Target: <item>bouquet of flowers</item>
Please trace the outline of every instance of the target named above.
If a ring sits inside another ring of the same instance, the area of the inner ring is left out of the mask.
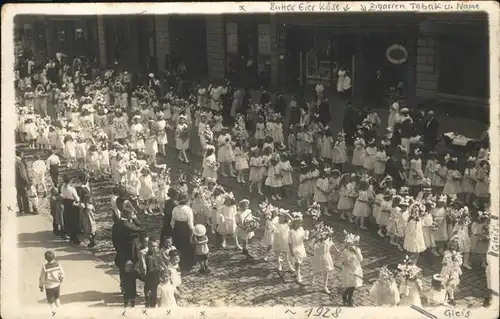
[[[290,214],[292,218],[292,221],[302,221],[303,219],[303,214],[300,212],[293,212]]]
[[[313,221],[317,221],[321,216],[321,208],[319,204],[315,202],[313,202],[310,206],[305,213],[307,215],[312,217]]]
[[[126,166],[127,170],[134,171],[139,170],[140,166],[138,162],[136,160],[132,160],[130,161],[126,164]]]
[[[344,241],[346,243],[348,243],[356,245],[359,243],[360,237],[359,235],[355,235],[344,230],[344,236],[345,234]]]
[[[203,183],[201,182],[203,181],[201,173],[197,172],[196,171],[192,177],[191,185],[192,184],[195,188],[199,188],[201,187]]]
[[[321,242],[324,241],[329,238],[333,237],[334,231],[332,227],[326,225],[325,226],[323,222],[319,222],[321,223],[316,224],[310,235],[310,238],[317,242]]]
[[[259,218],[251,214],[250,214],[243,220],[243,224],[242,227],[246,232],[250,232],[258,230],[260,227],[260,223]]]
[[[468,225],[471,223],[471,219],[468,207],[466,206],[463,207],[457,211],[456,216],[456,220],[458,224],[464,225]]]
[[[243,126],[239,123],[236,123],[232,130],[233,136],[235,136],[236,139],[243,139],[243,140],[247,138],[246,133],[247,133]]]
[[[399,277],[404,280],[414,280],[418,278],[421,274],[422,269],[417,266],[411,262],[408,255],[406,255],[404,260],[402,264],[398,264],[397,270],[398,269],[399,271]]]
[[[379,269],[379,280],[382,282],[389,283],[395,280],[395,278],[394,273],[385,266],[383,266],[383,267]]]
[[[185,141],[188,140],[190,135],[189,132],[187,125],[184,125],[181,129],[179,133],[179,137],[183,140]]]
[[[204,131],[202,133],[207,143],[212,143],[214,138],[214,135],[211,129],[207,124]]]
[[[266,218],[271,218],[274,211],[278,210],[278,208],[274,206],[266,200],[260,204],[259,205],[259,210],[262,215]]]
[[[420,219],[426,215],[426,209],[425,205],[419,202],[414,202],[411,207],[410,205],[409,211],[410,215],[409,218],[413,220],[419,221]]]

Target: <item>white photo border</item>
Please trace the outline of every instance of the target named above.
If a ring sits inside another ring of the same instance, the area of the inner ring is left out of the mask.
[[[16,207],[15,192],[15,168],[14,109],[14,58],[13,19],[15,15],[25,14],[36,15],[64,15],[151,14],[227,14],[278,13],[282,14],[311,13],[328,13],[319,9],[319,2],[225,2],[183,3],[94,3],[53,4],[9,4],[2,6],[2,85],[1,140],[2,144],[1,161],[1,196],[2,230],[1,247],[3,254],[1,261],[1,309],[3,318],[58,318],[94,318],[106,316],[123,317],[121,308],[84,308],[76,306],[66,306],[54,316],[48,307],[21,307],[18,298],[18,261],[16,240],[17,218],[12,207]],[[425,316],[430,318],[461,317],[480,318],[497,318],[499,309],[499,265],[498,248],[499,228],[498,215],[500,210],[499,183],[499,105],[500,99],[499,78],[500,74],[499,55],[500,35],[499,4],[493,1],[389,2],[375,2],[329,2],[333,7],[327,12],[348,13],[366,11],[375,14],[379,12],[393,12],[418,11],[422,13],[457,12],[487,12],[489,21],[490,74],[490,124],[489,135],[491,139],[491,210],[493,215],[491,231],[491,240],[488,257],[489,271],[487,275],[489,288],[493,290],[490,308],[426,308],[424,314],[409,307],[392,307],[389,312],[383,307],[367,307],[343,308],[337,316],[332,315],[338,307],[331,307],[330,317],[377,318],[421,318]],[[129,318],[229,318],[308,318],[305,308],[264,307],[246,308],[210,308],[175,308],[168,314],[163,310],[148,309],[146,315],[139,309],[125,314]],[[288,4],[291,10],[283,11],[273,10],[273,3]],[[315,306],[315,313],[320,308]]]

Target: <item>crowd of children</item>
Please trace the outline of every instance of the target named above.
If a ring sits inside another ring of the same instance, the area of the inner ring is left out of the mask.
[[[469,157],[464,170],[457,163],[457,159],[448,154],[423,153],[419,150],[420,136],[395,143],[393,126],[389,128],[379,143],[374,133],[380,124],[378,116],[373,110],[359,126],[354,141],[354,150],[349,158],[344,131],[334,136],[329,126],[323,126],[315,115],[302,108],[299,123],[289,127],[286,141],[281,115],[273,111],[270,105],[251,104],[247,114],[238,114],[233,128],[224,126],[220,110],[218,88],[200,88],[187,100],[170,93],[160,99],[154,91],[139,87],[129,96],[121,81],[124,75],[119,75],[114,86],[107,85],[111,78],[84,83],[81,97],[75,94],[70,81],[59,90],[53,105],[41,109],[54,109],[53,116],[34,111],[44,96],[43,87],[32,92],[28,90],[17,101],[17,137],[32,148],[51,149],[63,154],[69,167],[88,171],[95,180],[109,178],[125,187],[146,215],[162,207],[170,184],[169,169],[157,163],[157,154],[166,156],[169,132],[174,134],[178,161],[189,163],[188,149],[193,153],[197,143],[203,154],[202,172],[190,201],[196,220],[193,242],[203,272],[208,272],[207,228],[220,236],[222,248],[226,245],[226,238],[234,237],[237,246],[250,258],[249,243],[260,223],[250,210],[248,200],[237,201],[217,184],[219,176],[236,178],[238,183],[248,184],[249,193],[266,194],[271,202],[291,195],[292,185],[297,184],[298,203],[315,221],[321,216],[332,219],[334,214],[364,229],[375,224],[380,237],[387,237],[392,245],[409,253],[414,264],[419,254],[427,250],[441,256],[450,240],[458,240],[458,251],[463,253],[463,267],[471,269],[471,254],[480,256],[483,268],[489,240],[488,217],[489,175],[488,149],[481,149],[476,158]],[[357,244],[359,238],[351,234],[346,235],[346,248],[339,251],[331,240],[331,229],[318,223],[310,234],[301,227],[302,213],[283,211],[267,201],[261,208],[266,222],[263,241],[277,256],[277,267],[281,271],[283,260],[296,273],[298,283],[303,281],[300,266],[305,256],[304,241],[315,240],[313,261],[315,274],[323,274],[324,291],[328,292],[328,276],[333,267],[330,251],[341,252],[343,268],[344,304],[353,305],[352,292],[362,284],[362,256]],[[393,288],[388,271],[383,270],[376,290]],[[413,300],[417,282],[409,280],[404,295]],[[185,194],[188,190],[187,181],[181,179],[178,189]],[[175,284],[166,293],[165,300],[172,300]],[[299,174],[297,183],[293,174],[298,168]],[[165,278],[176,277],[171,270]],[[403,108],[399,120],[406,118]]]

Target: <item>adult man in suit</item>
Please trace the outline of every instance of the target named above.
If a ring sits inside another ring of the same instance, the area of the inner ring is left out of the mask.
[[[16,150],[16,159],[15,163],[16,177],[16,193],[18,208],[20,213],[30,213],[30,207],[28,198],[27,194],[27,190],[31,183],[26,164],[22,159],[23,155],[23,151]]]
[[[142,231],[141,225],[138,219],[136,218],[133,206],[128,200],[125,200],[119,209],[121,210],[121,218],[114,223],[112,227],[112,242],[116,251],[115,264],[119,268],[120,286],[122,287],[124,273],[125,271],[125,263],[133,259],[133,245],[136,238],[138,238]]]
[[[434,111],[430,110],[427,114],[427,118],[425,122],[425,125],[423,129],[423,137],[424,145],[426,150],[429,151],[435,147],[438,137],[439,122],[435,119],[434,115]]]

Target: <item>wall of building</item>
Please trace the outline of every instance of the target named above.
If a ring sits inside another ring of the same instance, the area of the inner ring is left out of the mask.
[[[416,97],[422,99],[431,99],[435,98],[438,90],[438,86],[437,79],[438,81],[437,68],[437,40],[435,36],[431,35],[420,35],[417,42],[416,81]]]
[[[169,17],[166,15],[158,15],[154,17],[155,21],[156,43],[156,56],[158,64],[158,71],[161,73],[170,66],[168,61],[170,53],[170,48],[169,25]]]
[[[210,15],[206,17],[207,47],[208,76],[211,79],[223,79],[225,75],[225,38],[224,21],[222,15]]]

